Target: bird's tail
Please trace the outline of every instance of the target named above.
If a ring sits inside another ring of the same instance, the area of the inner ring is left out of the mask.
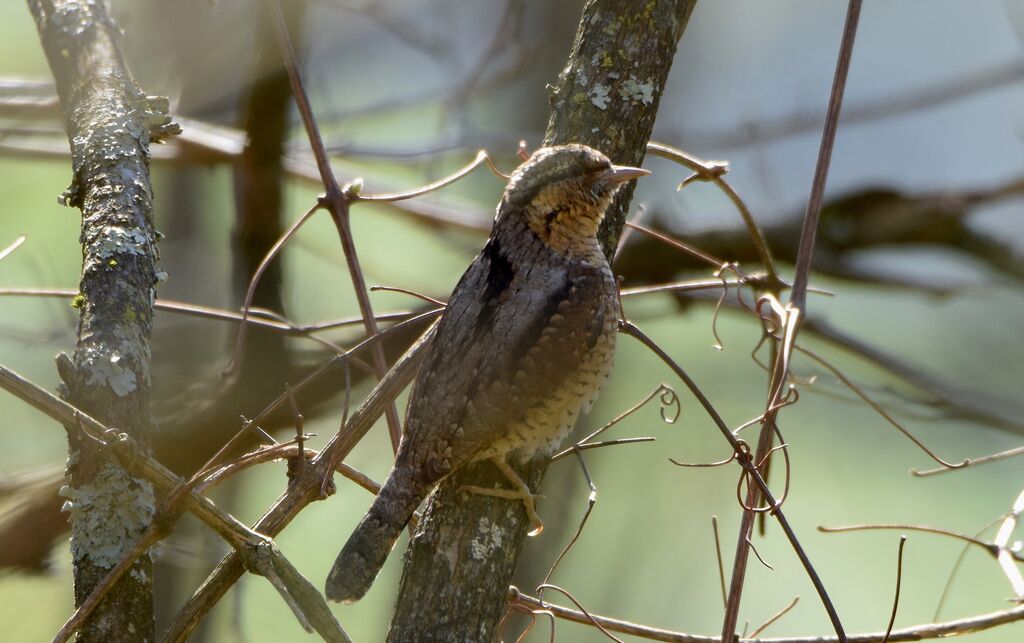
[[[394,469],[367,513],[353,532],[337,557],[327,577],[325,592],[329,600],[345,603],[357,602],[369,589],[394,546],[425,494],[417,492],[418,487],[406,478],[411,477],[401,468]]]

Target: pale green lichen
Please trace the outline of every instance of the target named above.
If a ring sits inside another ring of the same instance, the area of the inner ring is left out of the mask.
[[[68,491],[72,521],[71,551],[75,562],[86,560],[101,567],[110,568],[117,564],[136,542],[141,534],[151,522],[155,511],[155,497],[152,486],[148,482],[132,478],[126,471],[108,462],[100,470],[90,483]]]

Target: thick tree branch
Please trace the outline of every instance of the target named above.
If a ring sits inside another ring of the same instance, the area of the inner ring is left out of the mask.
[[[148,166],[150,141],[178,132],[167,115],[167,100],[145,96],[133,79],[120,50],[120,32],[104,1],[81,3],[62,0],[28,0],[60,97],[72,156],[73,180],[62,200],[82,210],[83,267],[80,288],[78,341],[72,358],[61,354],[57,363],[65,385],[64,396],[76,406],[144,442],[151,425],[149,406],[150,376],[150,340],[156,284],[158,280],[156,234],[151,220],[152,200]],[[69,432],[69,471],[71,475],[72,535],[76,605],[82,603],[106,574],[133,546],[153,516],[155,501],[151,484],[105,459],[75,432]],[[152,566],[148,556],[142,556],[80,631],[80,641],[106,641],[120,639],[128,632],[141,639],[153,637]]]

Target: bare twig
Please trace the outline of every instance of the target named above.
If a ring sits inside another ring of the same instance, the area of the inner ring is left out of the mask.
[[[56,640],[65,640],[88,619],[100,600],[151,544],[170,528],[179,513],[175,508],[178,502],[213,529],[239,552],[251,571],[267,577],[283,595],[287,595],[298,619],[309,629],[314,626],[329,640],[347,640],[319,593],[310,594],[300,586],[309,585],[281,554],[269,539],[250,529],[208,499],[192,490],[178,477],[150,457],[129,437],[103,424],[4,367],[0,366],[0,386],[71,430],[79,430],[84,437],[111,452],[127,470],[150,481],[167,496],[163,510],[157,514],[153,524],[139,539],[147,544],[128,551],[80,603],[78,610],[59,632]],[[259,566],[254,567],[251,558],[257,551],[261,552]]]
[[[824,607],[836,631],[840,641],[845,641],[845,635],[835,609],[821,580],[779,506],[767,484],[751,460],[748,449],[745,454],[739,441],[701,390],[683,369],[654,342],[634,325],[627,321],[620,323],[620,331],[637,339],[653,352],[684,382],[737,454],[737,461],[754,482],[766,501],[772,513],[781,527],[815,588]],[[734,634],[730,631],[726,636],[726,640]],[[752,511],[744,514],[752,515]]]
[[[1024,446],[1020,446],[993,454],[972,458],[968,458],[964,460],[964,467],[971,466],[975,466],[1018,456],[1024,455]],[[955,470],[962,467],[953,467],[943,466],[941,467],[925,470],[910,469],[910,474],[916,477],[926,477]]]
[[[723,609],[727,603],[724,569],[724,563],[722,555],[718,525],[717,516],[712,515],[711,520],[712,528],[714,536],[716,557],[720,583],[723,605]]]
[[[412,379],[433,334],[432,325],[392,368],[364,400],[342,429],[309,464],[302,477],[292,480],[286,491],[254,526],[253,530],[272,537],[278,533],[309,503],[320,498],[323,480],[360,440],[398,394]],[[164,641],[183,641],[244,571],[243,560],[233,551],[225,557],[178,614],[164,635]]]
[[[718,636],[704,636],[661,629],[554,605],[524,594],[514,587],[509,589],[509,601],[533,610],[546,610],[558,618],[586,625],[600,623],[604,629],[650,640],[674,643],[721,643],[722,639]],[[1012,623],[1024,621],[1024,604],[1010,609],[942,623],[929,623],[892,631],[889,637],[889,643],[897,643],[950,637],[978,632]],[[809,636],[805,637],[753,638],[742,639],[737,643],[839,643],[840,639],[834,636]],[[848,643],[882,643],[885,632],[875,632],[847,636]]]
[[[882,643],[888,643],[894,624],[898,609],[902,577],[903,557],[904,548],[907,538],[905,535],[901,535],[899,543],[896,582],[894,599],[890,618]]]
[[[795,607],[799,601],[799,596],[796,596],[789,604],[770,617],[750,634],[750,638],[755,638],[769,627],[780,619]]]
[[[994,543],[989,543],[974,537],[958,532],[941,528],[920,525],[904,524],[860,524],[832,527],[818,526],[818,531],[825,533],[837,533],[874,530],[899,530],[916,531],[949,537],[980,547],[995,558],[999,556],[1001,552],[1006,551],[1013,558],[1024,563],[1024,557],[1017,553],[1007,550],[1005,542],[1001,545]]]
[[[788,379],[791,354],[802,320],[806,313],[806,295],[810,274],[810,265],[827,174],[858,22],[861,4],[861,0],[849,0],[848,8],[817,162],[797,255],[796,272],[788,307],[777,310],[778,326],[781,330],[781,344],[773,344],[774,357],[767,408],[758,441],[755,458],[759,463],[770,451],[776,426],[777,406],[783,385]],[[751,485],[748,492],[739,532],[728,601],[722,631],[723,641],[734,634],[737,623],[749,551],[749,536],[752,530],[754,515],[752,508],[758,504],[758,490]],[[845,641],[846,637],[839,619],[830,602],[825,602],[832,624],[840,641]],[[818,587],[819,595],[825,598],[823,587]]]
[[[850,0],[831,92],[810,195],[807,206],[795,268],[795,277],[789,304],[801,309],[805,309],[807,285],[809,281],[811,260],[815,243],[817,229],[833,147],[837,127],[860,14],[861,0]]]
[[[17,239],[5,248],[0,251],[0,262],[4,259],[17,249],[21,245],[23,244],[26,239],[26,235],[20,235]]]
[[[350,228],[349,213],[352,192],[341,190],[333,173],[301,76],[278,0],[266,0],[266,5],[271,14],[275,32],[292,88],[292,92],[306,131],[326,193],[321,202],[330,212],[337,230],[360,311],[363,317],[366,334],[370,336],[378,334],[372,307]],[[397,450],[401,429],[397,408],[393,403],[387,406],[385,412],[393,451]],[[376,344],[372,350],[372,362],[378,379],[382,378],[387,370],[383,348]]]

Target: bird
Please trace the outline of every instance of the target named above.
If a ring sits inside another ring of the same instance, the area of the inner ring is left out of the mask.
[[[534,508],[534,495],[509,464],[527,462],[539,454],[552,455],[572,428],[581,410],[589,410],[611,372],[620,306],[616,281],[596,235],[615,193],[628,181],[650,173],[642,168],[614,165],[603,153],[583,144],[540,147],[512,173],[498,205],[489,239],[458,282],[441,317],[410,396],[403,433],[392,470],[370,508],[336,558],[326,581],[326,597],[345,604],[358,601],[368,590],[414,512],[441,480],[468,463],[491,460],[515,489],[462,488],[467,491],[521,500],[536,534],[544,527]]]

